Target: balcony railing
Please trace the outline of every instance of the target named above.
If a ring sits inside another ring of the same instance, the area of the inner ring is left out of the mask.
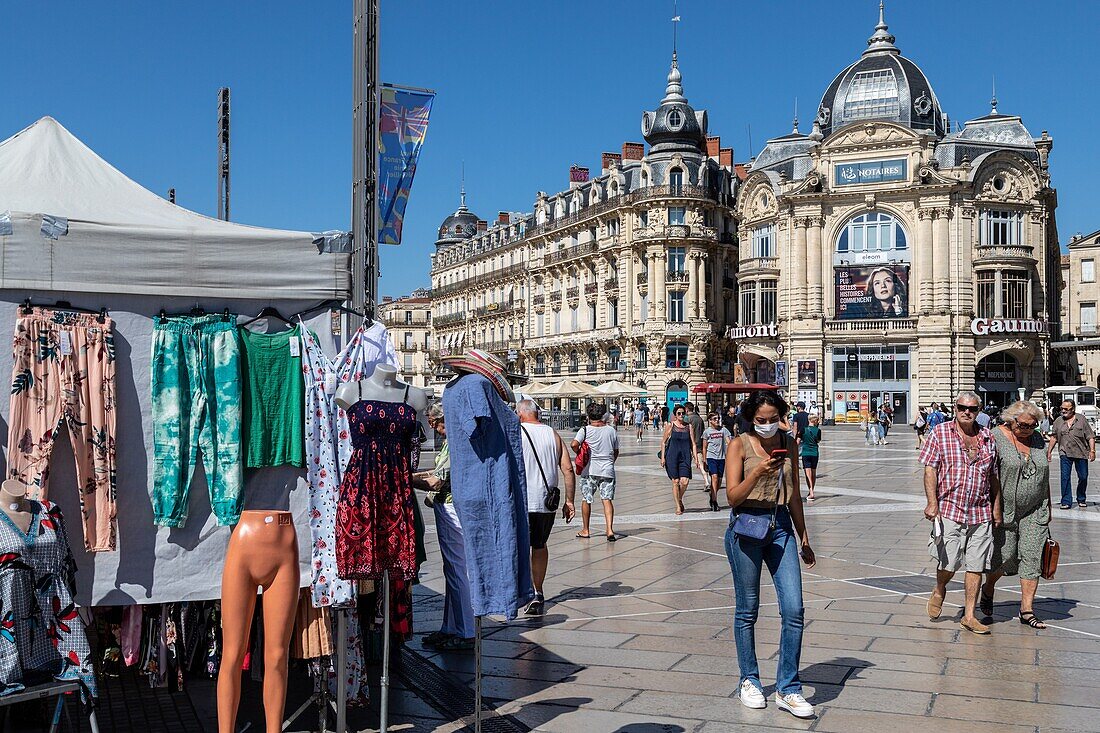
[[[591,373],[595,373],[597,370],[597,365],[595,364],[590,364],[592,363],[586,365],[586,372]]]
[[[545,301],[545,295],[541,294],[536,295],[532,296],[532,304],[535,306],[544,305]]]
[[[861,332],[882,333],[894,333],[898,331],[914,330],[918,321],[914,318],[907,319],[846,320],[825,321],[825,330],[829,333],[857,333]]]
[[[492,303],[475,309],[473,313],[475,317],[481,317],[507,314],[519,309],[521,307],[518,301],[509,301],[502,303]]]
[[[407,318],[404,311],[400,310],[387,312],[383,318],[383,322],[388,326],[392,326],[397,327],[402,326],[425,327],[431,324],[430,316],[423,313],[414,313],[411,319]]]
[[[464,311],[463,313],[458,313],[439,316],[435,318],[435,325],[438,327],[442,327],[464,322],[466,319],[467,315]]]
[[[598,284],[594,282],[586,283],[584,287],[584,291],[586,295],[593,295],[597,294],[598,290]]]
[[[638,285],[648,285],[648,272],[641,272],[636,274],[636,281]]]
[[[662,227],[659,226],[635,231],[635,240],[667,239],[703,238],[717,239],[717,229],[713,227],[692,227],[685,224],[673,224]]]
[[[605,290],[618,290],[618,278],[607,278],[604,283]]]
[[[546,374],[547,370],[545,366],[535,366],[532,371],[534,375],[542,375]]]
[[[1026,245],[979,245],[975,251],[975,261],[1027,260],[1034,262],[1035,258],[1033,247]]]
[[[689,360],[666,359],[666,368],[679,368],[684,369],[689,368]]]
[[[562,368],[559,364],[555,366],[551,367],[550,373],[554,375],[558,375],[562,373]]]
[[[674,270],[666,272],[666,283],[685,283],[689,281],[688,272],[683,270]]]
[[[604,364],[604,371],[620,371],[620,365],[623,363],[620,361],[609,361]]]
[[[597,242],[588,242],[553,252],[551,252],[545,256],[544,263],[548,265],[554,264],[597,252],[598,248]]]
[[[566,289],[566,297],[571,300],[575,299],[579,297],[579,286],[573,286]]]
[[[743,273],[768,270],[778,270],[779,266],[779,258],[774,256],[769,257],[757,257],[742,259],[739,264],[739,270]]]

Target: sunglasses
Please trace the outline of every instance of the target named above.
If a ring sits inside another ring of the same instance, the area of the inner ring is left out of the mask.
[[[1073,408],[1062,408],[1059,410],[1063,413],[1069,413],[1074,411]]]
[[[676,411],[674,414],[674,416],[683,416],[685,413],[682,411]]]
[[[1018,421],[1015,422],[1015,427],[1026,430],[1033,430],[1037,428],[1037,423],[1029,423]]]
[[[956,404],[955,406],[957,411],[963,412],[963,411],[971,413],[977,413],[981,410],[980,406],[972,405],[968,405]]]

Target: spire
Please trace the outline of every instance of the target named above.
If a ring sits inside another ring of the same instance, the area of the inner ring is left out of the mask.
[[[464,162],[463,160],[461,170],[460,202],[459,211],[464,211],[467,209],[465,200],[466,194],[464,183]]]
[[[685,102],[687,101],[683,94],[682,77],[680,70],[678,68],[677,56],[675,50],[673,52],[670,71],[667,78],[666,94],[662,100],[662,104],[668,102]]]
[[[995,80],[995,74],[992,79],[992,96],[990,104],[991,104],[991,115],[997,115],[998,113],[997,106],[998,108],[998,102],[996,93]]]
[[[799,127],[798,111],[797,102],[797,97],[795,97],[794,102],[794,110],[793,127],[792,134],[800,134]]]
[[[880,0],[879,7],[879,20],[874,33],[868,40],[868,49],[864,51],[864,55],[877,52],[883,52],[900,53],[894,43],[896,39],[894,35],[890,34],[884,18],[884,2]]]

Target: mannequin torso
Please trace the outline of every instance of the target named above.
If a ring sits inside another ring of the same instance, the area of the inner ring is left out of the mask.
[[[428,404],[428,394],[425,390],[408,384],[400,380],[394,367],[384,364],[378,364],[369,378],[356,382],[347,382],[340,385],[335,395],[335,401],[345,412],[354,404],[362,399],[398,403],[405,402],[414,408],[425,435],[430,434],[426,421],[426,412]]]
[[[31,503],[26,499],[27,486],[18,480],[9,479],[0,484],[0,508],[24,534],[29,531],[33,518],[33,509]]]

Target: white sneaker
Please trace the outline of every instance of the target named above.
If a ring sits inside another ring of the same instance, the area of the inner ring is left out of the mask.
[[[749,708],[756,709],[762,709],[766,707],[766,699],[761,689],[750,680],[745,680],[742,684],[739,690],[738,697],[742,704]]]
[[[775,698],[777,707],[790,713],[796,717],[801,718],[808,718],[813,717],[815,713],[813,705],[807,702],[801,694],[797,693],[792,693],[785,695],[776,692]]]

